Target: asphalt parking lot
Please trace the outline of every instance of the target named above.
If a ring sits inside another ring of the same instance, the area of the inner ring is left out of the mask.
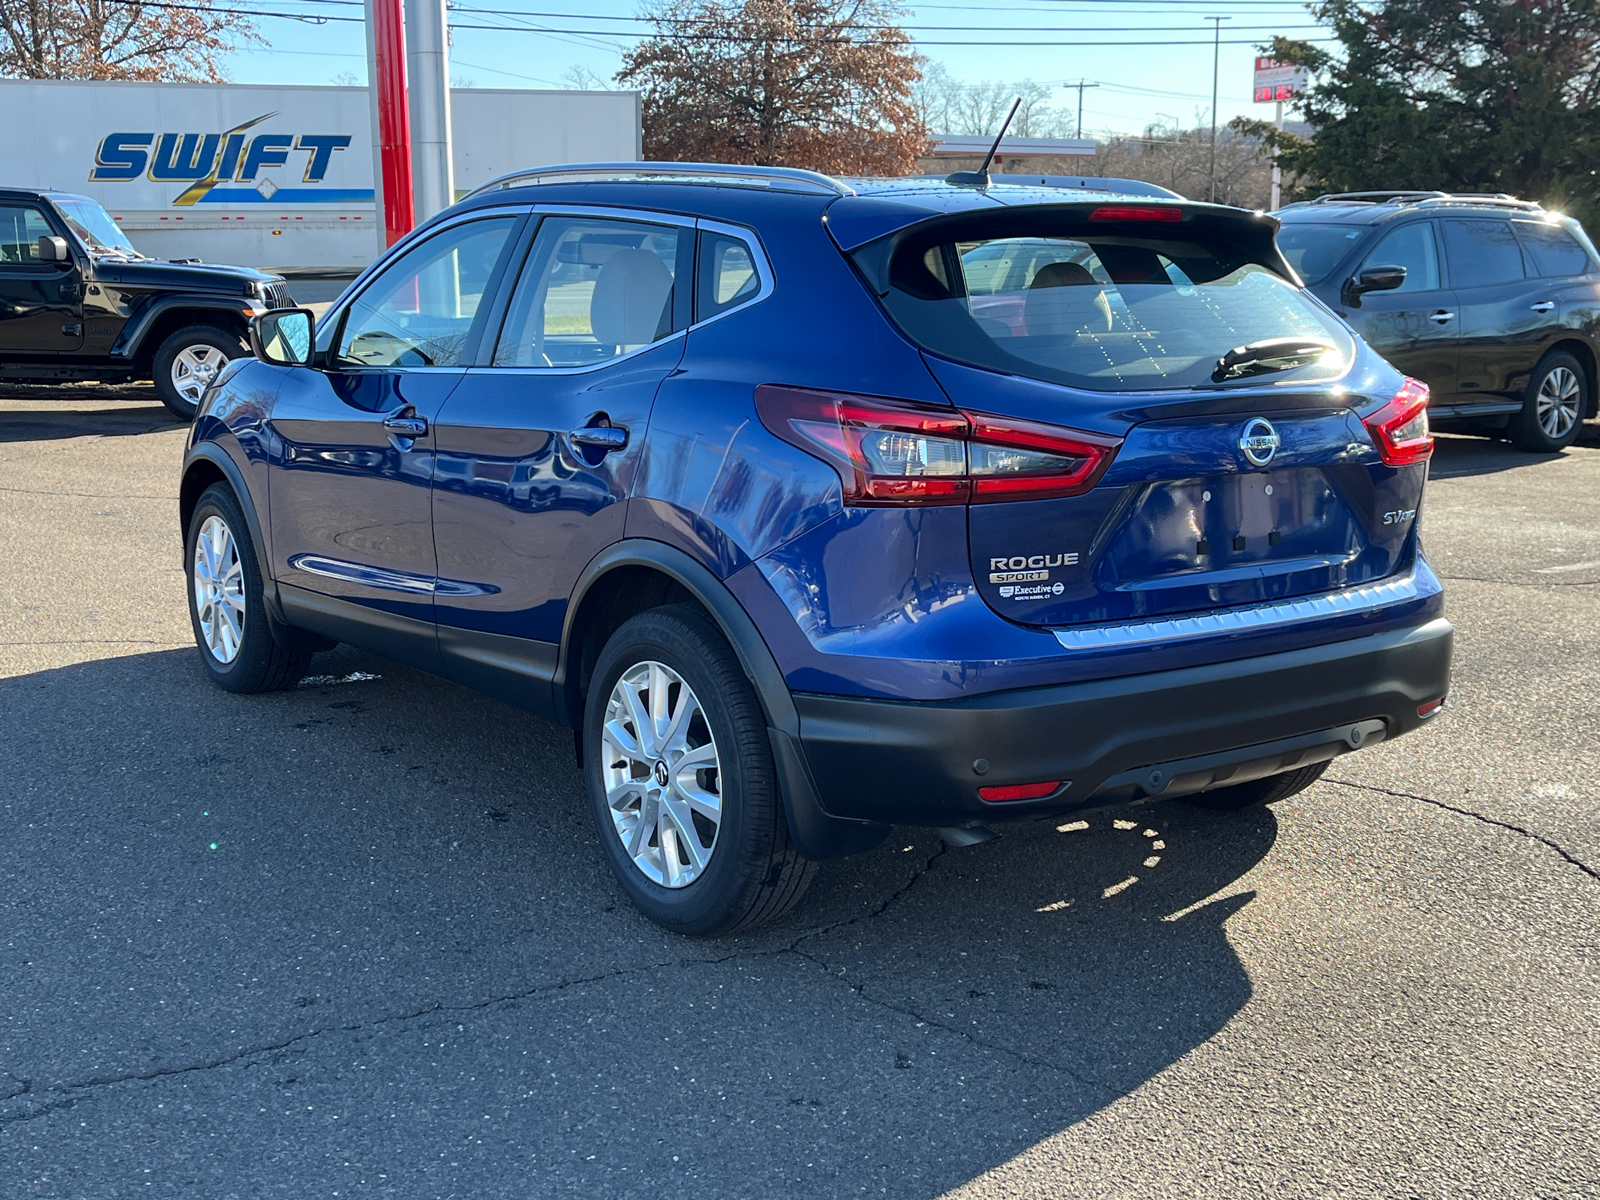
[[[1171,803],[1008,829],[999,842],[955,851],[927,832],[902,830],[871,855],[827,864],[800,910],[753,936],[706,943],[666,935],[630,910],[596,851],[567,732],[450,684],[346,647],[317,658],[314,678],[287,694],[238,698],[211,687],[190,645],[174,502],[184,429],[136,389],[11,390],[0,422],[0,1196],[831,1197],[1600,1197],[1600,427],[1568,453],[1541,459],[1483,439],[1442,440],[1423,527],[1458,629],[1455,687],[1443,716],[1418,736],[1339,760],[1324,783],[1272,809],[1218,815]]]

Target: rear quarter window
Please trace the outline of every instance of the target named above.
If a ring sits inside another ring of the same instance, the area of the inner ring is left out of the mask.
[[[1571,232],[1558,224],[1542,221],[1517,220],[1513,223],[1523,247],[1534,268],[1539,275],[1547,277],[1571,276],[1586,273],[1593,269],[1588,253]]]

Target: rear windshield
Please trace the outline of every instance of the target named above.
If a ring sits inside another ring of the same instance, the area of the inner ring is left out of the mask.
[[[1336,377],[1344,371],[1353,352],[1353,342],[1338,322],[1282,277],[1232,250],[1174,237],[1137,237],[1086,232],[1080,236],[1015,236],[934,241],[912,237],[899,247],[891,263],[886,308],[910,338],[936,354],[996,370],[1092,390],[1114,392],[1210,385],[1220,357],[1235,348],[1274,338],[1302,338],[1325,342],[1332,348],[1321,360],[1255,379],[1303,381]]]
[[[1366,226],[1286,222],[1276,235],[1279,248],[1290,265],[1308,284],[1316,284],[1327,278],[1368,230]]]

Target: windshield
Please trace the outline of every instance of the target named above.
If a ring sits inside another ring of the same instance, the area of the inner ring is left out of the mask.
[[[934,353],[1009,373],[1108,392],[1188,387],[1212,383],[1219,358],[1232,349],[1269,339],[1302,338],[1329,344],[1329,354],[1271,377],[1303,381],[1341,375],[1355,349],[1347,331],[1297,288],[1258,263],[1243,261],[1227,247],[1163,237],[1142,238],[1092,233],[1080,237],[1010,237],[934,244],[908,239],[891,262],[886,308],[908,335]]]
[[[1306,283],[1314,284],[1326,279],[1367,231],[1367,227],[1336,224],[1318,224],[1295,222],[1283,224],[1277,235],[1278,246],[1289,263]]]
[[[53,201],[73,231],[92,255],[105,255],[129,257],[143,257],[107,212],[98,204],[86,198],[58,198]]]

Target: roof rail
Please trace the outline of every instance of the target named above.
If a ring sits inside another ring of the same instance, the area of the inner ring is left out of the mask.
[[[798,168],[697,163],[620,162],[616,163],[586,163],[550,165],[508,173],[473,190],[466,198],[497,190],[570,182],[668,182],[689,184],[764,187],[774,190],[843,196],[855,195],[854,189],[831,176]]]
[[[1432,197],[1417,203],[1433,206],[1439,206],[1453,204],[1472,204],[1511,208],[1528,211],[1543,211],[1543,206],[1537,202],[1521,200],[1504,193],[1455,193],[1444,196]]]
[[[1394,190],[1390,191],[1368,191],[1335,193],[1320,195],[1309,202],[1313,204],[1347,202],[1376,204],[1396,202],[1416,202],[1426,199],[1445,197],[1447,193],[1434,190]]]

